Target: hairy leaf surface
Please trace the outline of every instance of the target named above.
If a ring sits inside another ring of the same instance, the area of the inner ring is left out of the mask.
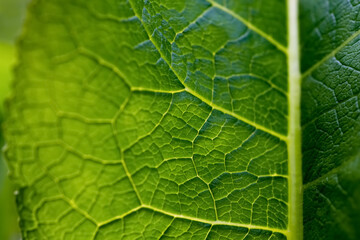
[[[18,186],[17,202],[24,239],[294,239],[302,239],[303,231],[306,239],[359,239],[360,194],[359,177],[360,117],[359,102],[360,18],[358,1],[333,0],[266,0],[182,0],[76,0],[36,0],[30,8],[24,33],[19,42],[20,51],[13,96],[9,103],[9,114],[6,125],[7,153],[12,178]]]

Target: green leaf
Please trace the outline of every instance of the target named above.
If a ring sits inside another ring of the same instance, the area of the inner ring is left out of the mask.
[[[0,220],[0,239],[16,239],[16,235],[20,232],[18,228],[16,210],[13,192],[14,192],[13,186],[7,177],[7,168],[2,154],[0,154],[0,213],[1,211]],[[9,87],[11,80],[11,68],[15,61],[14,46],[0,42],[0,50],[3,58],[0,58],[0,124],[2,126],[4,117],[3,114],[3,101],[5,97],[9,94]],[[4,141],[2,130],[0,128],[0,147],[3,147]]]
[[[360,84],[360,19],[359,14],[360,6],[359,1],[348,1],[336,0],[332,1],[308,0],[301,3],[302,21],[301,27],[302,63],[303,78],[302,87],[303,168],[304,196],[304,237],[310,239],[360,239],[360,234],[360,130],[360,111],[359,106]]]
[[[29,239],[302,239],[303,233],[306,239],[359,239],[359,178],[360,112],[358,103],[359,91],[360,5],[359,1],[285,0],[252,1],[240,0],[145,0],[44,1],[37,0],[30,8],[24,34],[19,43],[20,52],[13,97],[9,101],[9,115],[6,126],[7,154],[13,180],[18,184],[19,194],[17,200],[23,237]]]

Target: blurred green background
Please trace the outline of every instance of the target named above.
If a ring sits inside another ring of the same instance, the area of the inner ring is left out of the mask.
[[[6,112],[4,112],[4,99],[10,95],[10,83],[12,79],[12,74],[13,68],[16,62],[16,57],[15,42],[21,32],[21,28],[23,23],[26,10],[26,7],[28,0],[0,0],[0,102],[1,100],[0,109],[0,122],[2,126],[3,118],[6,118]],[[0,240],[16,240],[21,238],[19,231],[14,196],[14,188],[7,177],[8,172],[2,153],[0,159]],[[0,144],[2,149],[4,142],[1,127],[0,134]]]

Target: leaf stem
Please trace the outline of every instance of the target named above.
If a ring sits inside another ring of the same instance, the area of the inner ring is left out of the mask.
[[[302,165],[301,142],[301,123],[300,119],[301,101],[301,79],[300,64],[299,41],[299,25],[298,18],[299,4],[298,0],[287,0],[288,30],[288,68],[289,86],[288,104],[289,109],[288,136],[289,186],[288,185],[289,192],[289,233],[288,237],[292,240],[303,240],[303,225],[302,200],[303,196],[302,175]]]

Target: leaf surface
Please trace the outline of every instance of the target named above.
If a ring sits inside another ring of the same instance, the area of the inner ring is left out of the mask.
[[[19,43],[20,59],[6,127],[7,151],[12,177],[19,187],[18,206],[24,239],[297,239],[302,239],[302,189],[300,109],[300,91],[302,95],[303,162],[305,238],[329,239],[340,234],[354,240],[359,234],[356,225],[357,214],[346,214],[353,209],[359,188],[356,170],[359,141],[358,72],[358,19],[356,2],[337,1],[342,7],[315,8],[322,1],[300,1],[300,25],[295,1],[275,0],[267,1],[163,0],[141,1],[129,0],[83,1],[37,0],[30,7],[26,29]],[[323,230],[322,224],[330,228],[340,223],[339,232]],[[339,20],[328,26],[325,20],[329,16]],[[340,210],[347,222],[335,219]],[[334,38],[333,31],[342,31],[341,37]],[[300,44],[297,37],[299,23],[300,28]],[[350,22],[354,27],[343,30]]]
[[[360,19],[359,15],[360,5],[359,1],[314,1],[301,1],[301,21],[302,69],[303,73],[302,88],[303,167],[304,197],[304,239],[358,239],[360,235],[360,209],[359,205],[360,197],[360,154],[360,112],[359,105],[360,83]],[[317,10],[314,12],[315,5]]]

